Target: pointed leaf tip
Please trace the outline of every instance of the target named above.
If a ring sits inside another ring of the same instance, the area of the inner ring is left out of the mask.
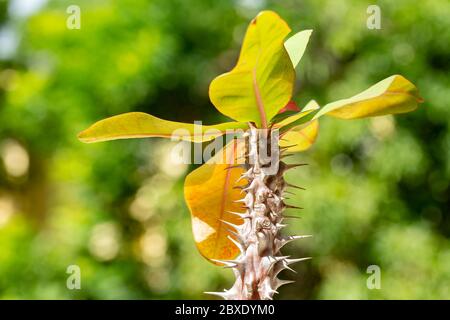
[[[89,143],[122,139],[156,137],[171,138],[188,141],[197,142],[209,141],[226,133],[226,129],[243,129],[247,128],[247,123],[231,122],[223,123],[215,125],[204,125],[184,123],[164,120],[148,114],[140,112],[131,112],[118,115],[101,120],[95,123],[85,130],[78,134],[78,139],[83,142]]]
[[[352,119],[370,117],[391,114],[397,114],[410,112],[416,109],[423,100],[416,86],[404,77],[400,75],[393,75],[377,83],[366,90],[352,97],[346,99],[342,99],[325,105],[314,117],[316,119],[325,114],[338,118],[345,119]]]
[[[304,30],[299,32],[287,39],[284,45],[288,53],[292,63],[293,67],[296,68],[302,57],[305,51],[311,35],[314,30],[308,29],[310,30]]]

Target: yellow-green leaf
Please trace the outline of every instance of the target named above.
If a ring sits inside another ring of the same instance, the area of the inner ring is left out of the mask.
[[[307,150],[316,140],[318,133],[319,125],[318,120],[307,121],[302,124],[294,126],[297,121],[303,119],[313,111],[317,110],[320,108],[315,100],[310,100],[307,104],[298,114],[292,116],[277,124],[277,126],[282,126],[281,130],[290,127],[289,130],[282,133],[282,138],[279,143],[280,147],[285,147],[292,146],[287,149],[288,152],[299,152]]]
[[[97,122],[79,134],[78,137],[81,141],[88,143],[112,140],[121,139],[154,137],[173,138],[187,141],[200,142],[211,140],[218,136],[225,134],[226,130],[239,129],[245,129],[248,127],[246,123],[230,122],[213,125],[190,124],[164,120],[148,114],[139,112],[132,112],[111,117]]]
[[[236,120],[245,122],[253,121],[259,126],[266,127],[271,118],[290,101],[292,93],[295,77],[294,69],[284,45],[284,40],[290,29],[284,20],[272,11],[263,11],[257,17],[253,19],[248,27],[237,64],[230,72],[223,74],[212,81],[209,90],[210,99],[216,108],[222,113]]]
[[[351,119],[402,113],[410,112],[416,109],[419,103],[424,101],[419,95],[418,89],[409,81],[401,75],[394,75],[379,82],[368,89],[350,98],[341,100],[327,104],[315,115],[315,119],[325,114],[343,119]]]
[[[228,144],[219,152],[205,164],[193,171],[186,177],[184,189],[185,199],[191,213],[193,233],[195,242],[198,249],[203,256],[208,259],[233,259],[239,252],[238,248],[227,238],[230,234],[227,230],[231,228],[220,220],[235,224],[242,224],[242,219],[228,212],[243,212],[242,205],[233,201],[240,200],[243,196],[239,190],[233,187],[240,185],[244,185],[246,181],[236,182],[243,172],[242,168],[229,168],[243,152],[245,145],[242,140],[234,140]]]
[[[292,146],[287,149],[288,152],[299,152],[307,150],[314,143],[316,139],[318,134],[319,124],[318,120],[314,120],[302,125],[298,126],[291,129],[283,135],[279,143],[280,147],[285,147]]]
[[[294,68],[297,66],[302,57],[304,53],[310,37],[313,31],[314,30],[306,30],[299,32],[287,39],[284,45],[288,53]]]

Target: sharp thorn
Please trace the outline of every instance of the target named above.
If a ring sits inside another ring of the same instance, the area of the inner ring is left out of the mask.
[[[220,219],[218,220],[224,223],[238,231],[241,230],[241,226],[233,224],[227,221]]]
[[[234,215],[242,219],[247,219],[252,218],[250,217],[252,216],[247,213],[246,212],[242,213],[230,211],[226,211],[226,212]]]
[[[274,276],[276,277],[280,272],[284,270],[288,270],[294,273],[297,273],[294,269],[290,268],[285,261],[282,261],[280,265],[279,263],[275,268],[273,273],[273,277]]]
[[[311,235],[290,235],[292,236],[287,236],[283,238],[283,241],[288,242],[289,242],[300,239],[309,238],[313,236]]]
[[[245,253],[245,249],[243,245],[239,242],[230,236],[227,236],[227,238],[231,241],[237,246],[241,253]],[[236,265],[237,267],[237,264]]]
[[[296,206],[285,204],[285,208],[288,209],[304,209],[304,208]]]
[[[302,190],[306,190],[305,188],[298,186],[288,183],[286,183],[286,186]]]
[[[290,215],[283,215],[283,218],[287,218],[290,219],[288,218],[293,219],[302,219],[302,217]]]
[[[311,235],[303,235],[299,236],[287,236],[283,237],[280,239],[276,239],[276,243],[275,241],[276,247],[276,251],[280,250],[283,246],[295,240],[300,239],[311,237],[313,236]]]
[[[241,235],[238,233],[232,230],[228,229],[227,230],[228,232],[236,237],[241,244],[244,244],[245,242]]]
[[[231,211],[225,211],[228,213],[232,214],[241,218],[243,218],[243,216],[247,213],[244,213],[246,212],[242,213]]]
[[[276,279],[276,280],[275,284],[276,282],[275,288],[277,289],[282,286],[288,284],[295,282],[296,281],[290,280],[286,280]]]
[[[289,259],[285,259],[285,260],[288,265],[299,262],[309,260],[313,258],[311,257],[303,257],[305,258]]]
[[[222,267],[227,268],[233,268],[237,266],[237,264],[233,261],[226,260],[210,259],[211,261],[225,265]]]
[[[286,264],[284,267],[284,270],[288,270],[294,273],[297,273],[297,271],[296,271],[290,267]]]
[[[294,145],[280,146],[281,151],[282,150],[286,150],[292,147],[294,147],[298,145],[299,144],[292,144]],[[285,141],[287,140],[283,140],[281,139],[279,140]]]
[[[284,259],[284,261],[290,257],[291,256],[275,256],[274,258],[275,262],[283,261]]]
[[[270,263],[271,263],[269,268],[268,268],[267,272],[269,272],[281,261],[285,261],[290,256],[271,256],[270,259]]]

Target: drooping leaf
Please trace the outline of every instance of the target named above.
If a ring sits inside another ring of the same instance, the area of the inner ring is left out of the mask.
[[[288,152],[299,152],[307,150],[316,140],[318,133],[319,125],[318,120],[306,121],[304,123],[294,126],[292,124],[301,119],[305,119],[308,114],[319,109],[319,106],[315,100],[311,100],[302,110],[301,112],[288,118],[283,122],[278,123],[278,125],[285,125],[280,129],[283,133],[282,138],[279,143],[280,147],[285,147],[292,146],[287,149]],[[286,128],[290,128],[287,131]]]
[[[292,146],[287,149],[288,152],[299,152],[307,150],[314,143],[316,139],[318,134],[319,124],[318,120],[314,120],[302,125],[293,128],[284,134],[281,139],[279,143],[280,147],[285,147]]]
[[[237,64],[230,72],[221,75],[213,80],[210,85],[209,92],[211,101],[220,112],[236,120],[245,122],[252,121],[259,126],[266,127],[271,118],[277,114],[279,110],[289,102],[292,95],[295,73],[288,54],[284,46],[284,39],[290,30],[287,24],[275,13],[271,11],[263,11],[253,20],[248,27]]]
[[[304,53],[310,37],[313,31],[314,30],[305,30],[299,32],[287,39],[284,45],[288,53],[294,68],[297,66],[302,57]]]
[[[215,125],[204,125],[183,123],[165,120],[156,117],[142,112],[131,112],[107,118],[97,122],[79,134],[78,137],[81,141],[88,143],[112,140],[121,139],[137,138],[158,137],[168,138],[175,137],[179,139],[187,141],[200,142],[211,140],[218,136],[225,134],[227,129],[245,129],[248,127],[246,123],[232,122],[223,123]]]
[[[364,91],[350,98],[336,101],[326,105],[315,115],[315,119],[325,114],[343,119],[351,119],[402,113],[410,112],[416,109],[419,103],[424,101],[419,94],[418,89],[409,81],[401,75],[394,75],[381,81]]]
[[[228,168],[234,164],[236,158],[243,154],[244,142],[241,140],[234,140],[226,145],[223,149],[207,162],[203,165],[190,173],[186,178],[184,187],[185,199],[191,213],[193,233],[197,248],[204,257],[208,259],[233,259],[239,252],[238,248],[226,237],[231,234],[227,231],[231,228],[220,220],[235,224],[242,224],[242,219],[229,212],[244,212],[242,204],[234,202],[244,197],[240,190],[233,187],[245,184],[245,181],[236,182],[243,172],[242,168]]]

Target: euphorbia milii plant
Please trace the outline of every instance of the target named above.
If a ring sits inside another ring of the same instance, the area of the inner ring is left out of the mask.
[[[357,95],[320,106],[313,100],[300,110],[292,100],[295,77],[295,69],[303,54],[312,31],[307,29],[287,38],[291,30],[285,21],[272,11],[262,11],[249,24],[236,66],[230,71],[215,78],[210,84],[209,94],[212,104],[222,113],[235,121],[206,126],[168,121],[144,113],[134,112],[118,115],[99,121],[78,135],[82,142],[97,142],[118,139],[155,137],[174,138],[200,143],[226,134],[229,129],[246,129],[241,138],[233,140],[204,164],[187,176],[185,182],[185,199],[191,213],[193,234],[198,249],[203,256],[213,263],[234,269],[236,280],[231,289],[214,293],[226,299],[271,299],[281,285],[290,282],[277,278],[282,270],[291,269],[290,265],[308,258],[290,258],[279,251],[287,243],[307,236],[291,235],[282,235],[286,208],[296,208],[285,203],[285,195],[289,188],[301,188],[288,184],[284,179],[285,171],[302,164],[286,164],[282,159],[286,154],[305,150],[313,144],[317,136],[319,117],[326,115],[341,119],[352,119],[410,112],[416,108],[421,100],[417,88],[401,75],[390,76]]]

